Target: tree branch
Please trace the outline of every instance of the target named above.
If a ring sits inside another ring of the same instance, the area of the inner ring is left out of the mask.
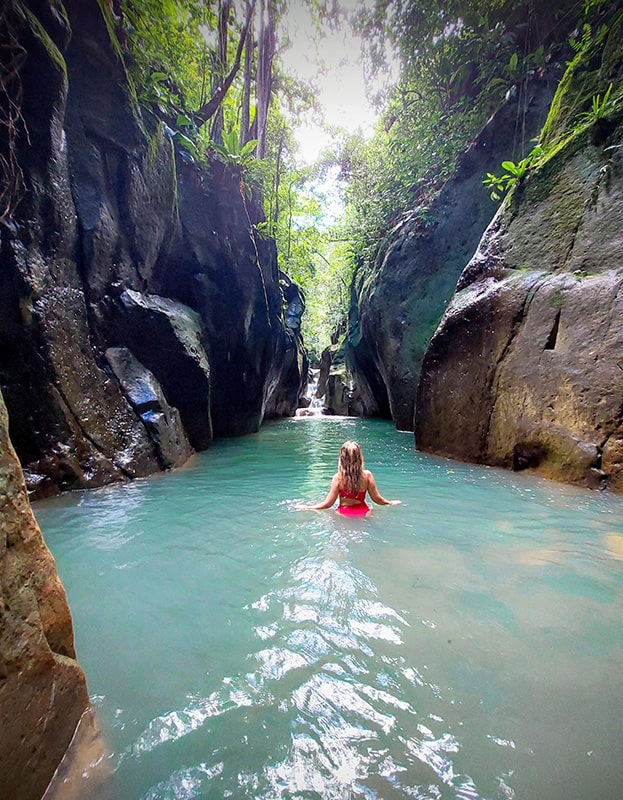
[[[193,114],[193,120],[199,127],[206,122],[216,113],[241,66],[241,58],[245,42],[252,18],[256,3],[256,0],[252,0],[239,41],[235,59],[231,69],[221,84],[215,91],[209,101]]]

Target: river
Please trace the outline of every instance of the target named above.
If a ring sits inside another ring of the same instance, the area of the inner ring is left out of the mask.
[[[74,619],[77,652],[108,748],[112,774],[100,797],[128,800],[250,799],[327,800],[477,800],[621,800],[623,788],[623,498],[416,453],[411,436],[382,421],[341,418],[301,418],[266,424],[258,435],[217,441],[183,468],[164,475],[35,503],[34,510],[65,586]],[[403,505],[377,508],[365,519],[342,518],[333,511],[300,511],[296,504],[323,499],[335,468],[340,444],[357,438],[382,493]]]

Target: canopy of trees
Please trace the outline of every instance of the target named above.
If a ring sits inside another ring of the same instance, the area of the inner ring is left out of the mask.
[[[300,114],[318,108],[315,88],[284,73],[279,57],[287,46],[287,0],[112,0],[112,17],[140,102],[165,122],[172,138],[193,158],[206,163],[216,156],[241,172],[244,185],[263,202],[267,221],[256,227],[256,235],[276,237],[281,270],[301,284],[309,299],[305,337],[313,355],[318,355],[346,311],[353,270],[373,262],[381,237],[415,203],[425,208],[426,199],[452,171],[457,157],[507,95],[524,91],[527,78],[536,75],[547,81],[555,67],[573,56],[573,46],[562,33],[577,25],[577,41],[597,27],[610,4],[607,0],[561,0],[547,5],[534,0],[451,0],[441,5],[435,0],[346,0],[303,0],[309,13],[309,37],[321,36],[325,27],[346,26],[361,38],[364,64],[371,85],[378,85],[384,75],[392,77],[374,99],[379,112],[375,135],[367,139],[353,131],[327,129],[327,147],[317,165],[301,164],[293,131]],[[323,212],[322,181],[329,174],[342,190],[343,218],[329,222]],[[508,159],[523,160],[535,144],[524,140],[518,118],[517,137]]]

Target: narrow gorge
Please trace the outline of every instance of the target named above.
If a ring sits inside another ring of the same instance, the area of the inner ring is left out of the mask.
[[[140,102],[120,49],[116,5],[102,0],[11,0],[2,16],[2,97],[13,113],[0,135],[0,154],[6,172],[0,234],[0,794],[12,800],[38,800],[45,792],[89,703],[86,679],[76,658],[70,607],[29,503],[74,490],[88,490],[180,468],[219,439],[257,433],[265,421],[293,417],[307,390],[311,363],[300,331],[307,299],[296,281],[279,269],[276,240],[266,232],[265,211],[240,162],[199,164],[165,121]],[[351,284],[348,318],[322,356],[318,391],[332,415],[390,418],[398,430],[412,433],[419,452],[534,474],[580,487],[623,493],[623,190],[623,11],[606,2],[603,27],[575,49],[566,63],[526,76],[519,93],[511,91],[457,160],[453,174],[442,182],[413,186],[413,207],[385,234],[371,263],[359,263]],[[501,203],[482,185],[519,142],[538,143]],[[560,18],[540,9],[551,40],[565,41],[574,31],[570,3],[562,3]]]

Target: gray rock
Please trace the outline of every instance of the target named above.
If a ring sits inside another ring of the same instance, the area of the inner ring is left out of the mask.
[[[209,172],[178,156],[162,124],[136,105],[98,4],[66,0],[69,23],[44,1],[32,11],[50,39],[10,6],[7,20],[28,57],[20,60],[21,109],[29,136],[18,137],[16,156],[24,183],[21,200],[0,225],[0,382],[10,416],[12,439],[36,496],[149,474],[178,457],[163,458],[143,420],[107,371],[106,349],[125,345],[157,378],[170,405],[177,408],[194,449],[206,447],[214,436],[256,432],[265,416],[293,415],[308,370],[297,323],[301,297],[292,286],[285,319],[274,242],[256,238],[253,226],[263,219],[259,206],[240,193],[240,174],[215,163]],[[150,301],[128,301],[134,292]],[[162,429],[162,418],[150,421]]]
[[[497,172],[501,161],[512,156],[519,110],[516,99],[511,98],[491,119],[459,161],[455,174],[399,221],[381,245],[375,265],[358,275],[342,357],[356,384],[369,387],[376,402],[365,399],[362,407],[370,415],[390,416],[400,430],[413,430],[416,391],[425,350],[454,292],[457,280],[473,254],[497,207],[481,183],[487,172]],[[546,118],[554,87],[536,79],[526,88],[531,101],[525,110],[525,141],[537,134]]]
[[[120,294],[108,335],[113,340],[132,351],[135,356],[155,377],[162,388],[167,399],[178,411],[192,447],[198,450],[207,448],[212,440],[212,430],[210,396],[211,390],[210,365],[203,345],[201,320],[197,314],[181,303],[155,295],[145,295],[129,289]]]
[[[157,449],[163,468],[168,468],[183,465],[193,451],[188,441],[178,410],[169,404],[160,385],[152,373],[137,360],[127,348],[109,348],[105,355],[126,396],[141,418]]]
[[[623,395],[623,330],[619,323],[623,313],[623,237],[623,169],[620,125],[612,154],[607,185],[603,182],[603,151],[586,139],[569,152],[561,151],[505,204],[483,238],[481,246],[459,281],[458,290],[427,350],[417,400],[416,443],[419,449],[511,468],[531,468],[548,477],[583,485],[606,485],[623,491],[621,399]]]

